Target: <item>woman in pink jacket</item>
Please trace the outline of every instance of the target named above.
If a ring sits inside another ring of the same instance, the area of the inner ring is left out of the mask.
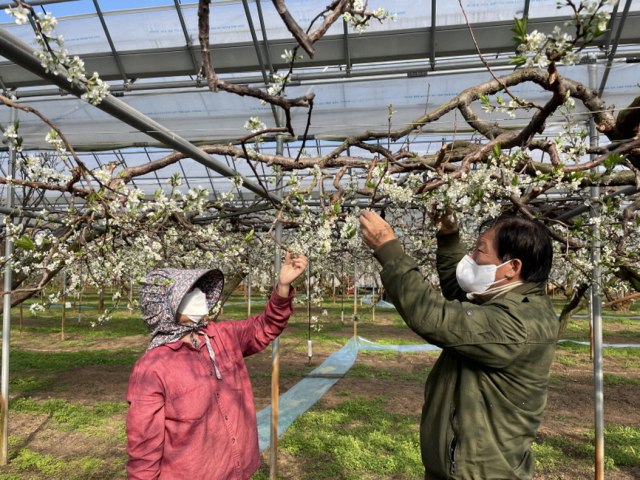
[[[306,268],[307,258],[299,254],[292,260],[288,252],[277,284],[263,313],[244,321],[208,322],[204,319],[218,302],[224,285],[223,274],[218,270],[187,270],[167,269],[151,272],[140,290],[141,311],[152,337],[148,350],[133,368],[126,395],[130,407],[127,417],[127,472],[129,480],[166,479],[186,479],[247,480],[258,469],[260,462],[256,417],[252,388],[243,358],[261,351],[284,330],[291,314],[294,291],[290,285]]]

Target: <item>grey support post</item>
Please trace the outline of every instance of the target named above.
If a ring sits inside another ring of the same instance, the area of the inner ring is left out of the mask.
[[[594,234],[591,255],[592,264],[591,309],[593,333],[594,398],[595,422],[595,480],[604,480],[604,410],[603,387],[602,311],[601,290],[601,270],[600,266],[601,252],[601,243],[599,227],[600,209],[599,204],[600,186],[591,186],[590,191],[590,217],[596,221],[593,230]],[[594,57],[588,66],[590,88],[597,89],[597,65]],[[599,141],[594,119],[592,117],[589,124],[590,140],[590,146],[597,146]],[[597,172],[598,168],[594,167],[593,171]]]
[[[11,293],[4,293],[3,299],[2,355],[1,375],[0,422],[0,441],[2,444],[0,447],[0,465],[8,465],[8,425],[9,417],[8,413],[9,387],[10,338],[11,316]],[[6,263],[4,275],[4,291],[9,292],[12,290],[12,271],[11,260]],[[6,186],[6,207],[11,210],[14,206],[14,186],[8,182]],[[15,177],[16,149],[9,149],[9,157],[8,176]],[[13,253],[13,242],[7,232],[5,250],[5,258],[9,259]],[[17,119],[17,109],[11,108],[11,119],[12,125]],[[7,231],[10,222],[7,222]]]
[[[279,337],[272,342],[272,366],[271,399],[271,421],[270,444],[270,480],[277,480],[278,444],[278,427],[279,385]],[[280,244],[282,240],[282,223],[277,221],[275,229],[275,236],[278,243],[275,247],[276,251],[274,264],[276,276],[278,275],[282,264],[282,253],[280,249]],[[279,134],[276,138],[276,155],[283,155],[283,136]],[[277,194],[281,193],[283,182],[282,172],[278,171],[276,184]],[[283,113],[280,108],[278,111],[279,116]]]

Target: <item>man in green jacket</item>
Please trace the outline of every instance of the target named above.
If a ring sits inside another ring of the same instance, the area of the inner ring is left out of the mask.
[[[470,256],[460,241],[455,219],[445,218],[438,236],[437,264],[442,296],[426,283],[415,261],[404,253],[389,224],[373,212],[364,212],[360,218],[363,238],[383,267],[381,277],[386,290],[407,325],[420,336],[443,350],[427,380],[421,422],[421,451],[427,480],[528,480],[533,477],[535,464],[531,448],[546,405],[550,366],[554,356],[558,322],[550,299],[545,292],[552,261],[552,245],[546,230],[540,223],[518,217],[502,217],[493,221],[479,238]]]

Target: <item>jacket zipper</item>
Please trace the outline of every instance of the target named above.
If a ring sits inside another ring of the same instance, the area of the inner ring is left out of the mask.
[[[450,442],[449,446],[450,468],[450,472],[453,476],[456,472],[456,460],[455,462],[456,455],[457,443],[456,432],[454,426],[454,421],[456,413],[456,409],[454,407],[451,417],[451,421],[453,436]]]

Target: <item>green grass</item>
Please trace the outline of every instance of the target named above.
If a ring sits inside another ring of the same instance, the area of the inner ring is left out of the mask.
[[[422,370],[421,374],[417,375],[413,374],[400,373],[400,374],[383,370],[378,370],[370,366],[362,364],[356,364],[347,372],[346,377],[353,378],[375,378],[397,380],[418,381],[424,383],[431,368],[427,367]]]
[[[46,389],[54,383],[55,379],[50,377],[22,376],[12,376],[9,380],[10,390],[13,392],[18,392],[23,393],[34,392]]]
[[[353,378],[375,378],[375,373],[373,372],[374,368],[363,364],[356,364],[347,372],[346,377]]]
[[[541,444],[534,443],[532,447],[535,454],[536,466],[541,472],[557,471],[570,462],[575,461],[581,462],[586,466],[592,464],[595,451],[593,443],[594,431],[589,431],[585,435],[589,440],[589,444],[565,438],[551,437],[545,438]],[[634,427],[612,424],[607,424],[605,428],[604,436],[605,448],[605,469],[609,470],[619,467],[629,467],[640,466],[640,427]]]
[[[534,443],[532,444],[532,448],[535,458],[536,470],[546,472],[544,471],[554,470],[562,465],[570,462],[571,458],[564,454],[562,450],[556,446],[552,445],[546,438],[542,444]]]
[[[404,354],[399,352],[390,350],[362,350],[357,353],[367,356],[376,356],[374,357],[382,358],[387,360],[394,359],[399,357]]]
[[[640,358],[640,348],[627,347],[625,348],[603,348],[603,355],[607,356],[623,358]],[[565,342],[557,345],[557,349],[577,354],[590,354],[590,349],[589,345],[582,345],[569,342]]]
[[[636,326],[640,325],[640,320],[636,319],[622,318],[604,318],[602,319],[603,323],[611,323]]]
[[[338,344],[344,346],[348,341],[352,337],[332,335],[329,335],[321,331],[320,333],[313,332],[311,337],[314,343],[314,344],[323,345]],[[301,330],[286,337],[288,339],[299,338],[308,339],[308,332],[305,330]]]
[[[636,368],[640,368],[640,359],[631,358],[629,359],[624,359],[620,361],[620,366],[625,369]]]
[[[563,375],[551,374],[550,375],[550,382],[551,384],[556,383],[567,381],[567,377]]]
[[[618,375],[610,373],[604,373],[604,381],[605,385],[609,386],[624,385],[640,385],[640,380],[633,378]]]
[[[280,377],[298,377],[302,378],[303,374],[311,370],[314,367],[308,367],[310,368],[305,368],[301,370],[291,371],[286,370],[278,372]],[[263,373],[255,373],[249,374],[250,378],[271,377],[273,373],[269,372],[265,372]]]
[[[122,349],[114,351],[104,350],[89,350],[70,352],[36,352],[26,351],[16,348],[12,348],[10,368],[12,372],[18,372],[33,371],[41,373],[48,373],[58,371],[63,371],[77,366],[100,365],[106,365],[129,366],[133,365],[144,352],[132,349]]]
[[[604,330],[602,335],[611,336],[620,336],[620,337],[633,339],[640,338],[640,331],[623,330],[617,331],[610,331]]]
[[[88,427],[98,427],[104,425],[109,418],[115,414],[126,411],[128,407],[127,403],[123,402],[103,402],[95,404],[93,407],[87,407],[80,405],[67,402],[61,399],[54,399],[41,402],[37,402],[29,398],[19,398],[10,401],[10,410],[16,413],[36,415],[43,414],[50,415],[53,425],[58,429],[68,431],[75,430],[88,432],[92,430]]]
[[[574,357],[570,355],[562,354],[556,354],[555,358],[560,364],[570,366],[577,365],[577,359]]]
[[[15,446],[25,442],[26,439],[22,437],[16,436],[10,436],[12,435],[8,436],[8,442],[9,446]]]
[[[66,309],[66,316],[65,333],[70,334],[79,334],[88,338],[126,337],[135,335],[148,334],[148,330],[140,318],[140,311],[136,308],[132,316],[127,309],[113,309],[110,314],[112,320],[103,325],[92,327],[91,323],[96,321],[99,315],[97,310],[99,297],[97,293],[83,294],[81,305],[88,308],[78,309],[75,314],[71,309]],[[26,325],[23,330],[28,333],[42,333],[55,334],[61,332],[62,308],[50,308],[43,312],[38,312],[34,315],[30,313],[29,306],[36,300],[29,300],[24,304],[23,311]],[[107,310],[113,306],[110,300],[111,295],[106,295],[105,306]],[[20,309],[15,306],[12,310],[12,318],[18,318]],[[31,319],[36,319],[38,326],[29,325]],[[15,323],[12,327],[12,332],[17,332],[19,328]],[[126,305],[125,299],[120,305]],[[138,300],[137,293],[134,298]],[[80,315],[81,321],[77,322]],[[67,301],[73,301],[69,297]]]
[[[420,455],[418,425],[418,416],[407,416],[388,413],[383,407],[386,402],[385,398],[369,399],[357,397],[343,402],[330,411],[317,406],[296,420],[282,438],[281,448],[296,457],[302,463],[303,479],[336,479],[353,480],[378,476],[393,476],[393,478],[420,478],[425,474]]]
[[[39,475],[35,478],[60,479],[94,479],[105,478],[105,461],[96,458],[88,456],[75,460],[70,460],[62,458],[57,458],[50,455],[43,455],[26,448],[16,451],[10,463],[11,467],[21,472],[30,472]],[[8,480],[14,478],[19,479],[25,478],[21,475],[10,474],[0,476],[0,478]]]
[[[421,345],[427,343],[423,340],[415,339],[390,338],[389,338],[378,338],[380,339],[371,340],[380,345]]]
[[[605,447],[605,455],[606,459],[615,466],[640,466],[640,427],[635,427],[612,424],[605,425],[604,437]],[[590,431],[586,435],[589,439],[594,439],[594,432]],[[589,453],[593,450],[593,446],[589,444]]]
[[[590,332],[590,329],[588,325],[585,327],[574,323],[570,323],[567,327],[565,331],[565,332],[572,333],[586,334],[587,336]]]

